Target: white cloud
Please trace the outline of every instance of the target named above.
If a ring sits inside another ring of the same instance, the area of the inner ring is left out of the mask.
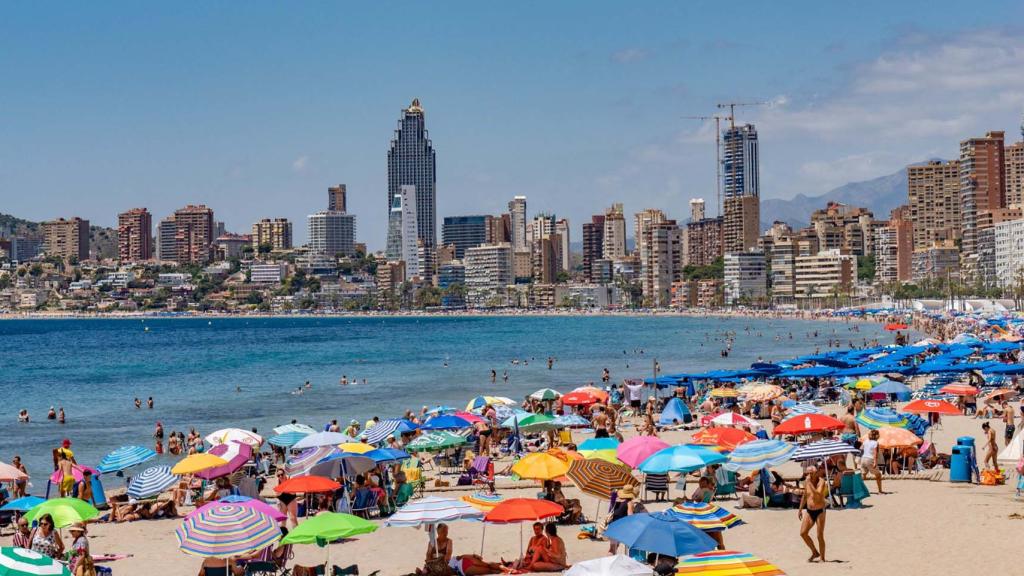
[[[297,158],[291,163],[291,167],[293,171],[297,173],[301,173],[305,172],[308,166],[309,162],[309,157],[304,155]]]

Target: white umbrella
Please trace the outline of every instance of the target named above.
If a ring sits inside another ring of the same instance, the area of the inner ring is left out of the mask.
[[[474,519],[478,520],[483,518],[484,513],[465,502],[461,500],[450,499],[431,496],[408,503],[385,521],[385,526],[409,526],[414,527],[458,520]]]
[[[291,423],[273,428],[274,433],[279,435],[291,432],[297,432],[305,434],[312,434],[316,432],[316,430],[308,425],[297,423]]]
[[[650,576],[654,574],[651,567],[623,555],[615,555],[602,557],[577,563],[564,573],[567,576]]]
[[[263,438],[258,434],[248,431],[236,428],[226,428],[211,433],[205,437],[206,442],[214,446],[234,441],[255,447],[259,447],[263,442]]]
[[[709,421],[716,426],[746,426],[753,430],[758,430],[762,428],[761,424],[740,414],[731,412],[727,412],[717,416]]]
[[[335,446],[343,443],[354,442],[355,440],[344,434],[336,432],[317,432],[304,438],[291,447],[295,450],[325,446]]]

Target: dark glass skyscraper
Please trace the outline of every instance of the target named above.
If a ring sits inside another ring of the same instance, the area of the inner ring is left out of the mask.
[[[463,259],[467,248],[478,246],[486,242],[488,216],[482,215],[474,215],[470,216],[452,216],[443,218],[442,239],[443,244],[453,244],[455,248],[454,256],[458,259]]]
[[[435,154],[425,126],[424,112],[418,99],[414,99],[409,107],[403,111],[388,152],[388,180],[387,213],[390,217],[394,196],[399,194],[403,185],[416,186],[416,209],[417,236],[424,246],[433,249],[436,245],[436,173]],[[413,207],[402,206],[403,211],[409,210]]]

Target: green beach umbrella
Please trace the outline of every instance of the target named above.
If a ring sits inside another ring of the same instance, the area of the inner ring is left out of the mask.
[[[536,391],[528,396],[532,399],[543,401],[552,401],[556,400],[561,397],[560,393],[550,388],[545,388]]]
[[[25,515],[27,521],[31,523],[37,521],[41,516],[49,514],[53,519],[56,528],[63,528],[77,522],[85,522],[94,518],[99,515],[99,511],[92,505],[82,500],[75,498],[58,498],[45,501],[29,510]]]
[[[439,451],[458,446],[466,443],[466,438],[462,436],[443,430],[423,433],[408,444],[403,448],[408,452],[412,453],[419,452],[424,452]]]
[[[501,425],[506,428],[514,428],[518,425],[519,430],[524,433],[532,433],[548,431],[563,427],[553,416],[533,413],[533,414],[512,415]]]
[[[327,548],[327,559],[324,566],[330,566],[330,548],[326,546],[331,542],[342,539],[373,532],[379,527],[375,524],[362,518],[350,514],[326,512],[303,521],[285,537],[281,540],[281,544],[313,544]]]
[[[71,576],[70,572],[64,565],[49,557],[28,549],[12,547],[2,547],[0,551],[0,576],[48,575],[55,576]]]

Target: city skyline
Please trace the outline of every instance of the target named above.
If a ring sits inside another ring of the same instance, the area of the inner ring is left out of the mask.
[[[1024,82],[1015,72],[1024,61],[1024,45],[1004,23],[1021,16],[1020,6],[996,2],[987,11],[963,15],[951,26],[940,10],[901,5],[881,11],[829,6],[809,14],[799,40],[777,32],[801,5],[769,7],[746,3],[714,10],[725,19],[739,14],[759,23],[738,43],[727,30],[701,25],[702,6],[652,5],[646,10],[597,3],[579,23],[571,5],[543,7],[544,18],[529,18],[530,11],[456,4],[411,11],[431,26],[437,41],[416,44],[417,55],[437,66],[409,71],[410,39],[384,41],[375,37],[394,22],[385,7],[298,9],[285,17],[271,4],[255,4],[242,25],[229,27],[230,9],[188,6],[159,18],[116,27],[112,13],[133,21],[158,10],[122,5],[42,15],[40,7],[14,6],[0,27],[0,59],[11,73],[0,81],[10,115],[0,139],[0,190],[4,190],[3,212],[37,221],[76,214],[98,225],[116,227],[118,214],[138,205],[148,207],[155,224],[185,204],[205,204],[224,216],[229,231],[244,232],[262,218],[285,217],[295,223],[295,244],[308,241],[305,216],[323,208],[323,188],[347,182],[350,212],[360,217],[360,237],[372,250],[383,249],[387,226],[380,198],[388,186],[384,157],[397,113],[417,96],[431,115],[430,126],[438,153],[437,216],[497,213],[515,194],[530,197],[531,210],[558,213],[578,228],[600,207],[625,200],[627,215],[657,205],[671,218],[684,220],[691,197],[715,198],[713,122],[686,121],[681,116],[716,114],[715,103],[738,99],[766,100],[772,105],[737,109],[737,122],[756,124],[761,142],[761,199],[819,194],[846,182],[871,178],[932,157],[955,159],[960,136],[1002,130],[1015,142]],[[499,19],[513,22],[506,34],[526,34],[536,42],[510,53],[473,26]],[[279,23],[281,34],[260,51],[243,50],[264,22]],[[43,20],[48,33],[62,38],[38,49]],[[643,37],[621,31],[637,21],[645,23]],[[123,58],[104,57],[126,45],[139,48]],[[207,38],[184,33],[202,21]],[[337,47],[338,35],[323,33],[331,25],[345,33]]]

